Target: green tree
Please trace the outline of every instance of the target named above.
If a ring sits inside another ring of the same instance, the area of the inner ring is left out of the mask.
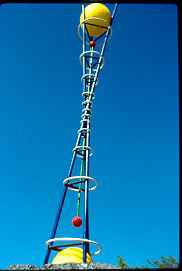
[[[125,262],[123,260],[122,256],[118,256],[118,266],[122,268],[123,269],[128,269],[133,267],[129,265]]]
[[[179,265],[176,260],[173,256],[169,256],[168,258],[164,256],[161,256],[161,260],[156,260],[158,259],[153,260],[147,259],[148,263],[153,267],[143,266],[136,266],[135,269],[150,268],[168,268],[172,267],[175,268],[179,267]],[[118,256],[118,267],[119,267],[123,269],[128,269],[133,267],[126,262],[124,262],[123,258],[120,256]]]
[[[156,260],[152,260],[152,261],[149,259],[147,259],[148,263],[154,267],[160,268],[173,267],[178,267],[178,263],[177,263],[175,258],[173,256],[169,256],[169,258],[165,257],[166,256],[161,256],[161,260],[160,261],[155,259]]]

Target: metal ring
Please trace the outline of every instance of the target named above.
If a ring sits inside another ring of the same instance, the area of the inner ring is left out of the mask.
[[[93,74],[84,74],[81,78],[81,82],[85,77],[89,76],[87,77],[94,77],[94,79],[92,78],[85,78],[88,80],[93,80],[92,84],[95,80],[95,86],[96,85],[97,85],[99,80],[98,77],[97,77]],[[87,84],[88,85],[90,82],[87,83]],[[96,82],[95,79],[95,77],[96,78]]]
[[[82,95],[83,96],[87,96],[85,95],[89,96],[91,94],[87,92],[83,92]],[[95,99],[95,93],[92,93],[93,96],[92,99]]]
[[[88,100],[86,100],[82,102],[82,105],[84,105],[88,103],[90,103],[92,107],[93,102]]]
[[[80,124],[84,122],[90,123],[90,120],[88,119],[82,119],[80,122]]]
[[[92,151],[90,154],[89,152],[89,156],[92,156],[93,155],[93,150],[91,150],[93,149],[88,146],[77,146],[72,150],[75,151],[80,148],[81,148],[83,149],[79,151],[81,152],[82,150],[83,152],[85,147],[85,150],[88,150]],[[81,158],[85,157],[78,152],[80,155],[76,155]]]
[[[81,24],[85,23],[85,21],[88,21],[92,19],[96,19],[100,21],[100,20],[104,21],[106,20],[97,17],[94,17],[90,18],[86,18],[86,19],[82,21],[83,22],[79,24],[78,27],[78,35],[81,40],[82,40],[82,38],[80,34],[80,30]],[[107,28],[108,30],[109,26],[111,30],[110,35],[108,38],[108,40],[110,40],[112,36],[112,28],[110,24]],[[105,42],[103,42],[99,44],[96,44],[96,46],[100,46]],[[88,42],[85,42],[85,44],[90,45]]]
[[[77,244],[81,242],[82,244],[82,246],[85,242],[86,243],[97,245],[96,246],[100,249],[94,253],[90,254],[90,256],[95,256],[99,254],[102,250],[102,249],[98,243],[94,241],[88,239],[76,238],[53,238],[55,239],[51,239],[46,242],[46,246],[47,246],[51,249],[57,251],[57,249],[54,249],[54,246],[49,245],[49,243],[64,241],[73,241],[78,243],[72,244],[73,245],[79,245]],[[57,246],[56,246],[57,248],[61,247],[60,248],[65,246],[64,243],[63,245]]]
[[[78,130],[78,134],[79,133],[82,131],[87,131],[85,133],[91,132],[89,131],[91,130],[86,128],[82,128]]]
[[[89,117],[91,119],[92,116],[89,114],[85,113],[81,115],[81,118],[85,117]]]
[[[71,176],[73,177],[66,178],[63,182],[64,185],[66,186],[66,183],[70,181],[70,180],[79,179],[85,179],[81,181],[81,180],[75,183],[76,182],[68,183],[67,185],[71,185],[81,183],[86,181],[87,180],[93,181],[95,184],[96,185],[88,189],[88,191],[92,191],[96,189],[98,185],[98,182],[96,180],[89,176]],[[78,192],[80,191],[79,187],[74,187],[74,188],[70,186],[70,187],[68,186],[68,189],[73,191]],[[82,192],[84,191],[83,189]]]
[[[104,65],[104,57],[102,56],[101,55],[98,51],[93,51],[89,50],[91,51],[86,51],[81,54],[80,57],[80,62],[82,66],[83,64],[83,62],[81,60],[85,54],[86,55],[87,53],[94,53],[99,55],[99,59],[101,56],[101,64],[100,68],[101,70]],[[99,60],[98,62],[95,64],[98,64]],[[94,71],[97,69],[93,69]],[[85,58],[86,57],[88,56],[85,56]],[[86,68],[89,69],[91,68]]]
[[[92,112],[93,111],[89,108],[85,108],[81,111],[83,112],[86,111],[90,111],[90,115]]]

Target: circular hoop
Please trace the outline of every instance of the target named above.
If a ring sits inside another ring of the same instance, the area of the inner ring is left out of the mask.
[[[89,108],[85,108],[81,111],[83,112],[86,111],[90,111],[90,115],[92,112],[93,111]]]
[[[63,183],[66,187],[66,183],[67,185],[69,190],[76,191],[74,192],[78,192],[81,190],[77,187],[71,187],[71,186],[69,187],[68,185],[78,184],[86,181],[87,180],[93,181],[95,184],[96,185],[88,189],[88,191],[92,191],[96,189],[98,185],[98,182],[91,177],[89,176],[71,176],[73,177],[66,178],[63,182]],[[68,181],[73,180],[75,179],[83,179],[85,180],[80,180],[76,182],[69,183],[67,184]],[[82,189],[81,192],[83,192],[86,190]]]
[[[101,70],[104,65],[104,57],[102,56],[101,55],[98,51],[93,51],[89,50],[91,51],[86,51],[81,54],[80,57],[80,62],[82,66],[83,64],[82,59],[84,55],[91,53],[94,53],[99,55],[100,58],[101,56],[101,64],[100,68]],[[91,68],[86,68],[89,69]],[[95,70],[97,69],[92,69]]]
[[[90,20],[95,19],[100,21],[104,21],[105,23],[105,20],[97,17],[90,17],[92,18],[87,18],[82,21],[78,26],[78,35],[81,40],[83,40],[82,35],[81,37],[80,32],[81,24],[85,23],[86,24],[85,22]],[[109,35],[108,40],[110,40],[112,36],[112,28],[110,24],[106,29],[108,30],[109,26],[111,30],[110,33],[110,37]],[[105,42],[103,42],[99,44],[96,44],[96,46],[100,46]],[[91,45],[87,42],[84,43],[90,46]],[[98,26],[99,28],[99,25]]]
[[[83,131],[86,131],[83,133],[87,133],[91,131],[91,130],[86,128],[82,128],[78,130],[78,134],[79,133]]]
[[[62,250],[60,249],[59,248],[71,245],[74,246],[80,245],[84,245],[84,243],[86,243],[93,244],[97,246],[99,250],[89,255],[91,256],[95,256],[99,254],[102,250],[102,249],[98,243],[94,241],[88,239],[76,238],[53,238],[55,239],[51,239],[46,242],[46,246],[48,246],[51,250],[60,251]],[[49,244],[55,242],[60,242],[63,241],[72,241],[76,242],[75,244],[71,244],[63,245],[53,246]]]
[[[82,95],[83,96],[89,96],[91,94],[87,92],[83,92]],[[92,93],[93,96],[92,99],[95,99],[95,93]]]
[[[99,80],[98,77],[97,77],[93,74],[86,74],[81,77],[81,82],[84,78],[88,80],[93,80],[93,82],[92,83],[95,81],[95,85],[97,85]],[[92,82],[88,82],[87,85],[91,83]],[[87,77],[93,77],[91,78],[85,78]],[[95,80],[95,77],[96,78],[96,82]],[[93,79],[93,78],[94,78],[94,79]]]
[[[81,125],[83,122],[91,123],[90,119],[82,119],[80,122]]]
[[[89,150],[92,151],[89,155],[90,156],[94,155],[93,154],[93,150],[88,146],[78,146],[74,148],[73,151],[75,151],[80,148],[82,148],[82,150],[81,150],[77,153],[80,155],[77,155],[78,157],[83,158],[84,157],[81,153],[81,151],[83,151],[83,148],[85,152],[85,150]]]
[[[88,103],[90,103],[92,107],[93,102],[88,100],[86,100],[82,102],[82,104],[83,106]]]
[[[85,113],[81,115],[81,117],[82,119],[85,115],[85,117],[89,117],[91,120],[91,115],[86,113]]]

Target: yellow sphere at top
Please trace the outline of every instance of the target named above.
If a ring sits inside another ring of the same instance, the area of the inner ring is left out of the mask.
[[[52,263],[53,264],[58,264],[71,263],[80,263],[82,262],[82,258],[83,250],[81,248],[77,247],[69,247],[59,252],[54,259]],[[87,252],[86,261],[87,262],[93,262],[93,261],[89,254]]]
[[[100,27],[100,26],[107,27],[110,25],[111,19],[111,15],[109,10],[105,5],[98,3],[93,3],[85,7],[85,19],[90,19],[85,21],[86,25],[88,31],[90,36],[94,36],[97,37],[103,34],[107,29],[105,28]],[[83,19],[83,11],[80,17],[80,23],[82,23]],[[90,24],[95,24],[93,25],[88,25]],[[83,27],[83,24],[80,25]],[[93,26],[96,25],[98,26]]]

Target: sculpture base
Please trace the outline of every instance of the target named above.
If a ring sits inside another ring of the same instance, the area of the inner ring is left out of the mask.
[[[29,264],[14,264],[8,267],[7,270],[57,270],[74,269],[80,269],[84,270],[91,269],[122,269],[118,267],[110,264],[100,263],[96,263],[90,262],[92,263],[78,263],[60,264],[47,264],[43,266],[36,266]]]

